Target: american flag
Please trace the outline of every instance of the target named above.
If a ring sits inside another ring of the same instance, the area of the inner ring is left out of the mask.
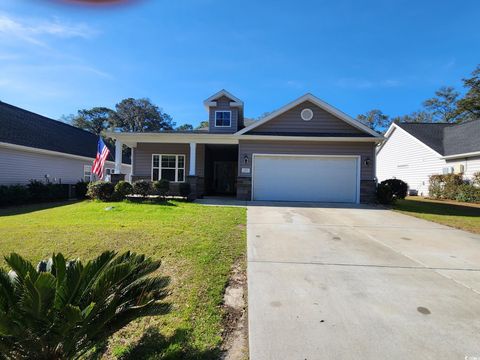
[[[110,153],[110,152],[108,148],[103,141],[101,137],[100,136],[98,143],[97,152],[96,157],[93,163],[92,172],[93,173],[97,175],[99,179],[103,178],[103,174],[104,166],[106,159]]]

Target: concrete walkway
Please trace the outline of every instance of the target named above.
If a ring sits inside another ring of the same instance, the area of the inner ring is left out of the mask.
[[[309,204],[257,204],[248,207],[247,235],[248,239],[249,336],[251,360],[376,359],[463,359],[467,356],[480,358],[480,236],[386,210],[364,207],[313,206]]]

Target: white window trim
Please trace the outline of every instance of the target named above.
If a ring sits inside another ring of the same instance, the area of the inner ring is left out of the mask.
[[[216,110],[215,112],[214,123],[214,127],[225,128],[230,128],[232,124],[232,111],[228,110]],[[217,113],[221,113],[219,112],[223,113],[227,112],[230,113],[230,124],[228,126],[222,125],[217,125]]]
[[[173,182],[185,182],[186,176],[185,170],[186,166],[186,155],[184,154],[152,154],[151,169],[151,177],[152,181],[156,181],[157,179],[153,179],[153,173],[154,169],[158,169],[159,173],[159,175],[158,180],[159,180],[163,178],[161,177],[162,173],[162,156],[175,156],[175,181]],[[159,158],[159,165],[158,167],[154,167],[154,156],[158,156]],[[178,170],[183,170],[183,180],[181,181],[178,180]],[[178,165],[179,161],[179,157],[183,157],[184,158],[183,167],[179,167]],[[172,168],[164,168],[167,169],[174,169]]]
[[[93,181],[92,166],[90,165],[84,165],[83,170],[83,181],[87,182],[91,182]],[[86,180],[86,177],[88,176],[89,178],[89,180]],[[88,175],[87,176],[86,174],[87,171],[90,174]]]

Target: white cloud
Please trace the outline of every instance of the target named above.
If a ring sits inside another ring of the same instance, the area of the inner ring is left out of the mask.
[[[57,18],[53,18],[48,21],[36,19],[15,18],[6,14],[0,14],[0,38],[10,41],[14,39],[21,40],[33,44],[41,46],[47,46],[45,41],[48,37],[63,38],[90,38],[98,32],[85,24],[80,23],[76,24],[70,24],[63,22]]]

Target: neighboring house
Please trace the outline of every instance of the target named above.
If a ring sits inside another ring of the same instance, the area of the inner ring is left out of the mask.
[[[271,113],[262,119],[246,126],[244,118],[244,102],[223,89],[203,102],[209,114],[209,126],[207,131],[140,133],[108,133],[116,142],[117,146],[124,144],[132,148],[132,179],[169,179],[174,187],[181,182],[189,181],[194,195],[199,197],[206,195],[230,195],[245,200],[316,201],[354,203],[371,201],[375,193],[375,148],[377,143],[383,140],[382,136],[345,114],[312,95],[307,94]]]
[[[96,153],[98,137],[91,133],[8,104],[0,101],[0,184],[26,184],[31,180],[35,180],[69,184],[75,183],[81,180],[90,181],[92,178],[91,169]],[[105,174],[113,173],[115,169],[114,154],[112,150],[110,160],[105,163]],[[132,167],[128,164],[121,164],[121,173],[130,174]]]
[[[476,120],[458,124],[432,123],[406,123],[392,124],[385,135],[386,139],[379,147],[377,151],[377,177],[379,181],[391,178],[398,178],[408,183],[410,189],[418,191],[419,195],[428,196],[429,176],[433,174],[462,173],[467,180],[476,172],[480,171],[480,120]]]

